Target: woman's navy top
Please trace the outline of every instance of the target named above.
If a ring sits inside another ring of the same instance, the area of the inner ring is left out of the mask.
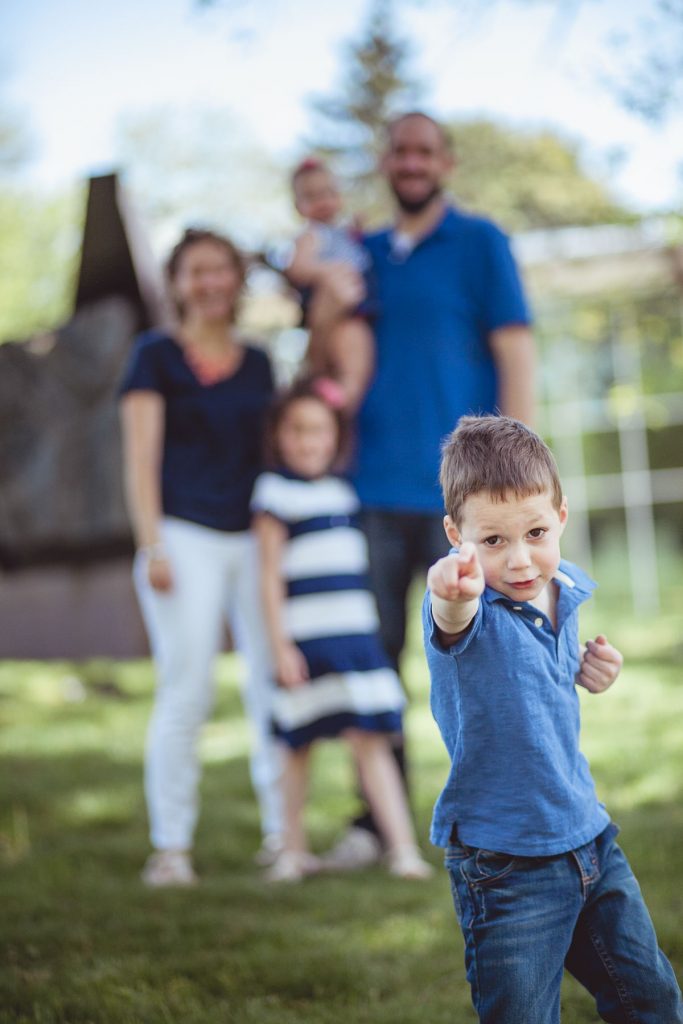
[[[264,414],[273,394],[272,374],[267,354],[253,347],[245,346],[242,362],[233,375],[209,385],[200,383],[185,358],[182,347],[167,333],[157,330],[143,332],[137,339],[120,388],[121,395],[137,389],[160,393],[165,402],[165,423],[162,468],[162,513],[223,531],[241,531],[248,528],[250,521],[249,503],[254,482],[262,467],[262,433]]]

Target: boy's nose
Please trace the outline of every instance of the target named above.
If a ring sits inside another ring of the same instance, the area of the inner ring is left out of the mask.
[[[508,551],[508,564],[509,568],[514,569],[522,568],[528,566],[531,562],[529,551],[527,545],[523,543],[519,543],[510,547]]]

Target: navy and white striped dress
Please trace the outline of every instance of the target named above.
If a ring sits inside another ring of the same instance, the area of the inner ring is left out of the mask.
[[[271,514],[287,528],[288,536],[283,558],[282,572],[286,587],[284,621],[287,632],[303,653],[309,666],[310,684],[292,689],[278,688],[273,703],[274,732],[294,749],[322,737],[335,737],[350,726],[376,732],[395,732],[401,730],[401,711],[406,701],[397,674],[390,665],[378,635],[378,615],[367,577],[367,545],[357,521],[359,502],[354,490],[344,479],[329,475],[313,481],[269,471],[258,478],[252,500],[253,511]]]

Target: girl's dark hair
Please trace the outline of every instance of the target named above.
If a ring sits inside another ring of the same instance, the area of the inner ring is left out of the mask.
[[[314,399],[324,405],[331,412],[337,427],[337,452],[331,468],[338,471],[345,468],[350,458],[352,443],[352,433],[351,422],[342,405],[343,396],[336,382],[328,377],[320,375],[306,375],[298,378],[288,387],[277,394],[268,411],[264,437],[264,453],[266,466],[271,469],[276,469],[284,465],[277,441],[277,436],[281,423],[291,405],[302,399]]]
[[[168,282],[172,284],[177,276],[182,259],[186,251],[193,246],[201,243],[208,242],[224,249],[228,255],[238,275],[238,294],[242,290],[246,277],[246,265],[243,255],[235,244],[227,237],[209,229],[197,228],[187,228],[168,256],[165,266],[165,271]],[[181,318],[184,312],[181,304],[176,301],[177,312]]]

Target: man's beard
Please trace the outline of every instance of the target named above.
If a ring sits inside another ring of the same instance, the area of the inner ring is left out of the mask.
[[[420,213],[442,194],[442,185],[435,185],[428,193],[421,197],[413,199],[402,196],[392,183],[392,190],[399,206],[402,211],[409,214],[416,214]]]

